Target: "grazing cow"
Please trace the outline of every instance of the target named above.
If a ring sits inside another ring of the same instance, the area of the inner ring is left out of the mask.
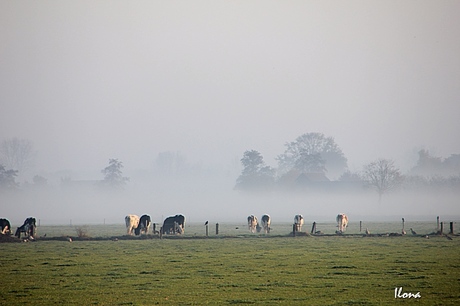
[[[20,238],[22,232],[23,233],[28,237],[30,237],[33,239],[36,233],[36,219],[32,217],[30,217],[25,220],[23,225],[17,228],[15,235],[18,238]]]
[[[161,230],[163,235],[164,234],[176,234],[176,233],[180,234],[184,233],[185,229],[185,216],[184,216],[180,214],[177,215],[168,217],[164,220],[163,225]]]
[[[134,229],[135,235],[140,235],[142,231],[145,234],[147,234],[151,224],[151,219],[149,215],[142,215],[140,218],[140,220],[138,226]]]
[[[300,214],[296,215],[295,214],[294,220],[295,228],[296,232],[301,232],[301,228],[304,223],[304,219],[302,215]]]
[[[251,233],[255,233],[258,226],[258,220],[256,216],[252,215],[249,215],[247,219],[248,223],[248,227]]]
[[[4,235],[11,235],[11,225],[8,219],[0,218],[0,233]]]
[[[406,235],[406,232],[404,227],[405,221],[404,217],[403,219],[402,217],[402,229],[401,233],[402,235]]]
[[[337,215],[336,220],[338,224],[338,231],[339,233],[343,233],[348,225],[348,217],[343,213],[341,213]]]
[[[139,224],[139,216],[135,215],[127,215],[125,218],[126,227],[127,229],[127,235],[133,235],[133,230],[137,228]]]
[[[264,231],[266,234],[270,232],[270,228],[271,220],[270,216],[268,214],[264,214],[262,217],[262,227]]]

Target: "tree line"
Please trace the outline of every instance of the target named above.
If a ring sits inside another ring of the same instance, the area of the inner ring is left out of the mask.
[[[371,188],[376,190],[380,198],[385,194],[393,190],[401,189],[410,190],[451,190],[460,191],[460,154],[453,154],[447,158],[436,157],[431,155],[427,150],[420,150],[418,162],[408,173],[403,174],[393,160],[380,158],[364,166],[361,172],[352,172],[348,170],[347,159],[341,148],[337,145],[332,137],[327,137],[321,133],[305,133],[291,142],[286,142],[284,152],[276,157],[278,168],[267,166],[261,153],[255,150],[249,150],[245,151],[240,161],[243,167],[233,189],[247,191],[290,190],[294,187],[311,187],[304,190],[310,190],[314,187],[323,187],[332,181],[337,186],[359,186],[366,189]],[[0,189],[14,189],[20,186],[16,181],[19,172],[31,167],[36,153],[31,142],[23,139],[11,138],[3,141],[0,145]],[[197,173],[203,170],[195,167],[190,167],[181,153],[163,152],[158,155],[154,166],[157,173],[163,177],[173,175],[177,172],[182,173]],[[103,177],[98,183],[99,186],[116,189],[122,189],[130,179],[122,175],[123,163],[117,159],[109,159],[109,165],[101,170]],[[42,186],[47,184],[47,179],[36,174],[33,178],[33,185]],[[64,183],[71,180],[63,178]]]
[[[6,189],[13,190],[19,187],[19,183],[16,180],[19,172],[24,171],[32,166],[34,158],[36,154],[30,141],[24,139],[12,138],[3,141],[0,145],[0,189]],[[117,159],[109,159],[109,165],[101,170],[103,177],[98,183],[99,186],[107,188],[120,189],[124,187],[129,180],[128,177],[123,176],[122,169],[124,167],[122,162]],[[43,186],[47,184],[47,179],[39,175],[35,175],[32,180],[34,186]],[[64,183],[70,181],[70,179],[63,178],[60,180]]]
[[[235,189],[246,191],[260,191],[293,189],[292,187],[325,186],[332,180],[336,182],[352,182],[365,188],[371,188],[376,190],[380,199],[384,194],[397,189],[413,189],[430,187],[437,188],[441,186],[455,190],[460,190],[460,154],[453,154],[445,159],[431,156],[428,151],[424,150],[419,151],[419,161],[405,176],[391,159],[380,158],[364,166],[362,171],[353,173],[348,170],[347,159],[332,137],[327,137],[321,133],[307,133],[298,137],[293,141],[285,144],[285,151],[276,157],[278,168],[272,168],[266,164],[261,153],[256,150],[248,150],[244,152],[241,162],[243,169],[236,181]]]

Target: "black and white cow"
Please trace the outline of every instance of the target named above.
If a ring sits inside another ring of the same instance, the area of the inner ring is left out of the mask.
[[[295,215],[294,219],[295,229],[296,227],[296,232],[301,232],[301,228],[304,223],[304,219],[302,215],[300,214],[296,215]]]
[[[270,232],[271,217],[267,214],[264,214],[261,219],[262,223],[262,227],[264,231],[266,234]]]
[[[255,233],[258,226],[258,220],[256,216],[252,215],[251,215],[247,217],[248,227],[251,233]]]
[[[142,215],[140,218],[140,220],[138,226],[134,229],[135,235],[139,235],[142,233],[147,234],[151,224],[151,219],[149,215]]]
[[[8,219],[0,218],[0,233],[4,235],[11,235],[11,225]]]
[[[139,224],[139,220],[140,220],[139,216],[130,214],[125,217],[125,222],[127,230],[127,235],[131,235],[133,234],[133,230],[137,228]]]
[[[18,238],[20,238],[21,233],[23,233],[28,237],[32,237],[33,239],[36,233],[36,219],[32,217],[30,217],[25,220],[23,225],[17,228],[15,235]]]
[[[185,229],[185,216],[184,216],[180,214],[177,215],[168,217],[164,220],[163,225],[161,230],[163,235],[164,234],[176,234],[176,233],[180,234],[184,233]]]

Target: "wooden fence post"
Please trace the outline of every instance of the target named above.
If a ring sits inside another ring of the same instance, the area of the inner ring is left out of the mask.
[[[438,215],[437,217],[437,231],[439,231],[440,222],[440,218]]]
[[[443,235],[443,224],[444,226],[443,222],[440,222],[440,229],[439,234],[442,235]]]
[[[216,235],[220,234],[219,233],[219,223],[216,223]]]
[[[360,221],[360,228],[359,230],[361,233],[362,229],[362,221]]]
[[[206,237],[208,237],[208,224],[205,225],[206,231]]]
[[[161,226],[160,229],[159,234],[161,240],[162,238],[163,233],[163,229]]]
[[[296,225],[294,222],[292,231],[293,233],[294,238],[296,236],[296,232],[297,228],[296,229]]]
[[[317,233],[316,232],[316,222],[313,222],[312,229],[311,230],[311,234]]]
[[[450,222],[450,230],[449,234],[452,234],[453,236],[454,232],[454,222]]]

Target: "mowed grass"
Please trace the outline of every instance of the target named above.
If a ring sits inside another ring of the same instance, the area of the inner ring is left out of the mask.
[[[416,303],[426,305],[460,305],[460,236],[448,241],[445,237],[432,237],[428,239],[413,236],[399,237],[267,237],[261,234],[236,238],[182,239],[160,239],[104,241],[41,241],[25,243],[4,243],[0,245],[0,305],[7,305],[137,305],[235,305],[258,304],[275,305],[380,305],[399,303]],[[403,292],[420,293],[421,299],[394,299],[394,287],[403,287]]]

